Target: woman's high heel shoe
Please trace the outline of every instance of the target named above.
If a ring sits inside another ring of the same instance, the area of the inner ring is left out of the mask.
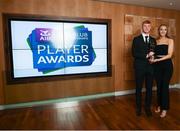
[[[159,105],[157,108],[156,106],[155,113],[159,113],[161,111]]]
[[[163,110],[160,116],[162,118],[166,117],[166,115],[167,111],[165,110]]]

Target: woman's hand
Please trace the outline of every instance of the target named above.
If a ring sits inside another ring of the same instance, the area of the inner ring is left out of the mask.
[[[151,64],[154,63],[158,62],[160,60],[158,59],[149,59],[149,61]]]

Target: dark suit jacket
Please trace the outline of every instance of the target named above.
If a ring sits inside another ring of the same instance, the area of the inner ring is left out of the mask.
[[[152,65],[149,63],[147,58],[146,57],[147,53],[148,55],[149,45],[145,43],[143,38],[142,34],[138,36],[133,39],[132,48],[132,54],[134,58],[134,65],[135,69],[145,70],[148,69],[149,65],[150,66]],[[149,40],[150,41],[156,44],[156,40],[152,37],[150,35]]]

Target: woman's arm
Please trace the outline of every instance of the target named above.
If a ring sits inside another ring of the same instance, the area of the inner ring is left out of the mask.
[[[168,52],[168,54],[161,58],[153,60],[155,61],[153,62],[157,62],[165,60],[172,58],[174,49],[174,43],[173,39],[169,39]]]

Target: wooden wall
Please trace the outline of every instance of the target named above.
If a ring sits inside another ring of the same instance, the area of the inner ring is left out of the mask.
[[[180,12],[178,11],[159,9],[128,5],[111,3],[105,2],[101,2],[90,0],[22,0],[1,0],[0,3],[0,62],[1,60],[0,69],[0,104],[15,103],[31,101],[44,100],[48,99],[61,98],[70,96],[74,96],[85,95],[117,91],[130,89],[134,89],[134,81],[125,81],[124,70],[126,66],[122,63],[125,61],[124,56],[124,22],[125,14],[142,15],[142,16],[157,17],[170,18],[175,19],[177,23],[180,23]],[[49,82],[33,83],[11,85],[7,85],[4,80],[5,76],[5,64],[4,49],[2,23],[2,13],[18,13],[29,14],[44,15],[61,16],[80,17],[101,18],[105,18],[112,19],[112,60],[113,72],[112,77],[102,77],[92,78],[74,79],[62,81],[63,80]],[[180,40],[180,37],[177,37],[176,44],[175,54],[178,58],[175,66],[175,70],[172,82],[172,84],[179,83],[180,79],[179,74],[179,67],[180,55],[178,52]],[[176,23],[177,32],[180,31],[180,25]]]

